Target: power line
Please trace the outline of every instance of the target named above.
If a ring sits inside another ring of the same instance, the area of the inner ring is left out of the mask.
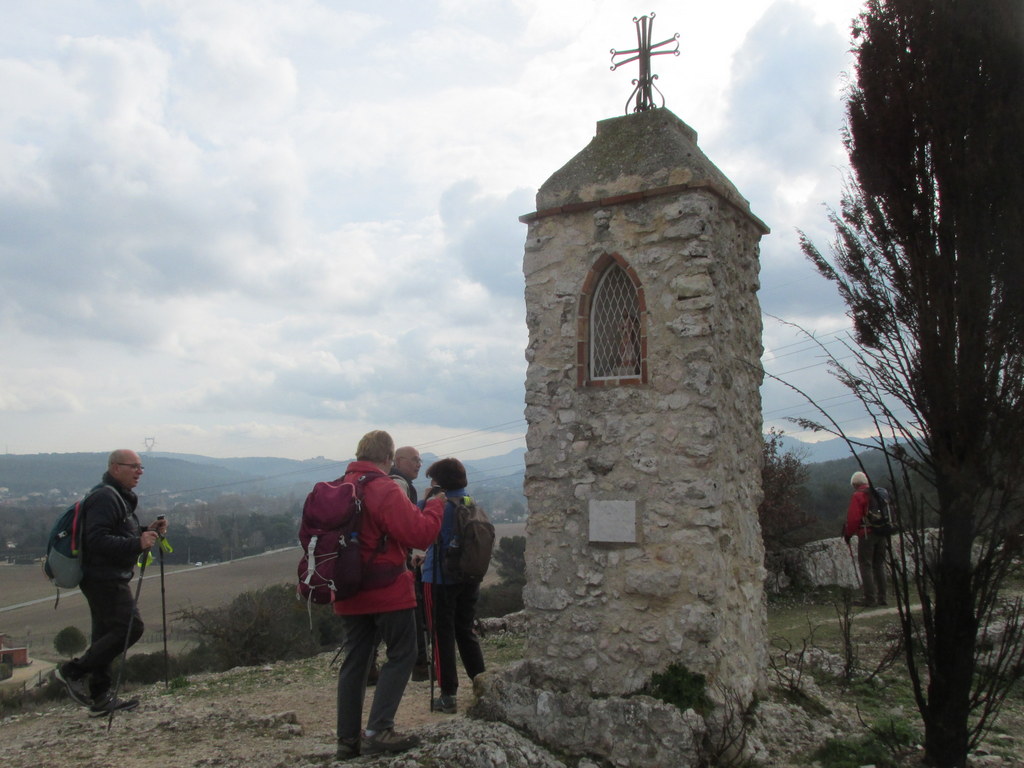
[[[492,432],[515,426],[525,426],[526,421],[523,417],[515,420],[492,426],[482,428],[438,439],[420,444],[420,448],[424,448],[453,440],[459,439],[484,432]],[[500,441],[504,443],[509,441]],[[477,446],[480,447],[488,447],[486,446]]]

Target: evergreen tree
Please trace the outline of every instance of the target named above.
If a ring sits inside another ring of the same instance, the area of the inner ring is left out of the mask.
[[[1021,240],[1024,225],[1024,4],[1019,0],[869,0],[854,26],[856,79],[849,92],[846,143],[853,174],[839,212],[830,215],[837,234],[829,261],[804,237],[803,249],[821,273],[837,285],[855,327],[854,366],[833,362],[840,378],[870,410],[887,454],[891,485],[903,489],[896,506],[905,531],[895,563],[896,587],[910,676],[925,729],[925,760],[932,765],[961,767],[997,713],[1008,688],[1021,674],[1021,603],[1002,604],[999,589],[1020,550],[1024,461],[1024,267]],[[978,666],[980,636],[997,616],[1008,626],[994,661]],[[925,522],[938,520],[938,536],[926,541]]]
[[[76,626],[67,626],[58,632],[54,638],[54,647],[58,654],[62,656],[72,657],[87,647],[87,641],[85,635]]]
[[[512,536],[499,539],[496,547],[493,551],[493,560],[502,583],[510,585],[524,585],[526,581],[526,573],[525,554],[526,540],[525,536]]]

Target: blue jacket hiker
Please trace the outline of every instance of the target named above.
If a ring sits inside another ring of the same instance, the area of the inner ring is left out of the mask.
[[[426,497],[430,498],[443,492],[448,500],[445,505],[440,534],[435,544],[426,550],[422,571],[427,618],[434,637],[435,667],[438,671],[441,695],[433,701],[434,709],[447,713],[455,713],[457,709],[456,696],[459,684],[455,653],[457,647],[465,671],[471,680],[485,670],[483,655],[474,627],[480,584],[480,580],[456,581],[444,573],[443,564],[444,552],[452,545],[455,534],[455,505],[451,500],[458,500],[466,495],[467,478],[464,466],[455,458],[444,458],[432,464],[425,475],[432,480],[432,487]]]

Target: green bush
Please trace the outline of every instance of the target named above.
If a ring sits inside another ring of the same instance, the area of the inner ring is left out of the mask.
[[[524,606],[522,594],[523,584],[513,584],[503,583],[481,589],[477,605],[476,613],[478,618],[501,617],[521,610]]]
[[[186,688],[191,684],[188,678],[184,676],[179,676],[174,678],[170,681],[169,688],[173,691],[179,691]]]
[[[526,566],[525,555],[526,541],[525,536],[514,536],[512,537],[503,537],[497,542],[498,546],[493,550],[493,563],[502,584],[517,584],[521,586],[526,583]]]
[[[882,743],[872,736],[866,736],[853,739],[830,739],[811,756],[824,768],[859,768],[866,765],[873,765],[877,768],[894,768],[896,764],[891,753]]]
[[[128,657],[125,672],[125,679],[131,681],[145,684],[149,684],[164,681],[166,672],[168,680],[178,675],[178,660],[173,656],[168,656],[166,667],[163,651],[146,654],[135,654]]]
[[[237,666],[251,666],[279,660],[288,660],[308,657],[320,653],[320,645],[311,631],[305,603],[296,600],[294,586],[290,583],[239,594],[230,604],[213,609],[184,610],[180,613],[206,646],[206,652],[214,656],[214,669],[225,669]]]
[[[902,751],[921,743],[922,735],[919,730],[906,720],[901,718],[884,719],[874,720],[870,727],[872,738],[880,743],[892,753]]]
[[[314,626],[314,634],[320,646],[325,647],[334,647],[341,644],[343,636],[343,627],[340,616],[334,614],[330,606],[313,606],[312,614]]]
[[[206,672],[224,671],[232,666],[224,662],[208,643],[202,642],[200,644],[190,649],[182,656],[178,658],[178,667],[180,674],[191,675]]]
[[[0,663],[0,680],[5,680],[13,676],[13,665],[4,661],[3,663]]]
[[[672,663],[663,672],[654,674],[644,690],[648,695],[674,705],[681,711],[691,709],[704,716],[713,708],[713,704],[707,694],[705,675],[689,671],[684,665]]]

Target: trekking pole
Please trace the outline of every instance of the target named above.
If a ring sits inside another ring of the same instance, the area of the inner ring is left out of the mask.
[[[437,647],[436,624],[436,607],[434,603],[434,589],[439,583],[441,578],[440,555],[441,557],[440,532],[437,541],[433,544],[432,559],[433,580],[431,584],[424,584],[426,598],[429,593],[429,598],[425,599],[425,614],[428,621],[430,694],[430,712],[434,711],[435,678],[439,683],[440,665],[439,652]],[[429,592],[425,587],[430,586]]]
[[[423,643],[424,653],[426,661],[428,678],[432,679],[432,661],[431,657],[432,649],[430,631],[430,626],[427,620],[426,611],[427,609],[424,585],[421,581],[420,586],[422,599],[419,609],[421,615],[422,627],[422,635],[421,640]]]
[[[164,555],[166,538],[162,533],[159,537],[159,544],[158,551],[160,576],[163,644],[164,665],[164,677],[165,689],[169,687],[169,664],[166,611],[165,576],[164,563]],[[163,514],[157,517],[158,521],[164,519]]]
[[[424,584],[424,597],[425,609],[427,650],[428,658],[428,675],[430,683],[430,698],[429,711],[434,712],[434,703],[435,681],[437,666],[435,657],[436,645],[434,637],[433,588],[433,584]]]
[[[124,674],[127,653],[131,642],[131,632],[137,610],[145,571],[149,558],[149,549],[142,551],[138,584],[135,592],[134,601],[127,628],[124,647],[122,654],[121,663],[111,696],[110,701],[115,703]],[[107,731],[111,729],[112,723],[116,709],[111,708],[108,716]]]

